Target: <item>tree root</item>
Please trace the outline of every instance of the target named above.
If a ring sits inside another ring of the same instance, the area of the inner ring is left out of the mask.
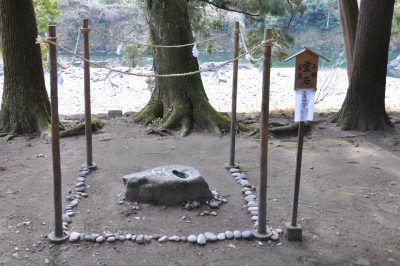
[[[60,138],[75,136],[84,135],[85,133],[85,123],[81,123],[71,128],[60,132]],[[92,127],[92,131],[95,132],[101,129],[105,124],[105,122],[103,120],[99,119],[93,119],[91,122]]]
[[[17,136],[17,134],[11,133],[1,133],[0,136],[1,140],[5,143],[13,139]]]

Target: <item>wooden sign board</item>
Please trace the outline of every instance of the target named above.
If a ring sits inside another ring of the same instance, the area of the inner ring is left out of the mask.
[[[307,48],[294,55],[285,60],[286,62],[294,57],[296,58],[295,75],[295,80],[294,89],[316,89],[317,87],[318,60],[320,55]],[[321,56],[324,59],[328,61],[327,59]]]

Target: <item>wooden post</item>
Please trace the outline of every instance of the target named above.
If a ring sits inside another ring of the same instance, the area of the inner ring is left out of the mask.
[[[269,118],[269,105],[270,83],[271,54],[271,46],[268,42],[272,37],[272,30],[267,28],[264,32],[264,40],[265,44],[263,56],[264,57],[263,66],[262,100],[261,113],[260,143],[260,177],[259,186],[258,209],[259,213],[258,218],[258,224],[257,231],[253,232],[254,236],[259,239],[265,240],[270,238],[272,234],[271,232],[267,231],[266,224],[267,190],[268,164],[268,150]]]
[[[60,156],[59,126],[58,103],[58,94],[57,71],[57,50],[54,44],[49,43],[49,53],[50,75],[51,97],[51,130],[53,169],[53,180],[54,200],[55,222],[55,231],[50,233],[48,236],[49,240],[54,243],[61,243],[68,239],[69,235],[63,232],[62,221],[62,190]],[[56,26],[50,25],[48,28],[48,39],[51,41],[56,42]]]
[[[237,127],[237,117],[236,113],[237,105],[237,96],[238,74],[238,63],[239,59],[235,59],[233,65],[233,73],[232,96],[232,107],[231,111],[230,144],[230,159],[229,163],[226,167],[227,169],[232,168],[236,168],[237,166],[235,163],[235,139]],[[239,52],[239,38],[240,30],[238,21],[236,20],[234,30],[234,58],[238,58]]]
[[[294,194],[293,209],[291,226],[295,227],[297,226],[297,222],[298,200],[299,196],[300,180],[301,173],[302,155],[303,150],[304,132],[304,121],[300,121],[299,123],[298,132],[298,146],[297,150],[296,167],[295,181]]]
[[[330,61],[309,49],[305,47],[305,49],[294,55],[286,59],[285,61],[291,60],[292,58],[296,58],[295,77],[294,88],[296,92],[295,122],[299,122],[298,127],[298,145],[296,163],[294,194],[292,218],[291,223],[285,223],[286,231],[286,235],[289,241],[302,241],[302,228],[300,224],[297,224],[298,206],[300,183],[302,158],[304,135],[304,121],[311,121],[313,118],[313,112],[314,96],[317,86],[318,58],[320,57],[328,61]]]
[[[87,158],[86,163],[82,166],[94,170],[98,166],[93,162],[92,149],[92,133],[91,118],[90,85],[90,64],[88,61],[84,61],[84,87],[85,109],[85,126],[86,146],[86,150]],[[90,60],[89,43],[89,23],[88,19],[83,19],[83,25],[81,31],[83,33],[84,53],[84,57],[86,60]]]

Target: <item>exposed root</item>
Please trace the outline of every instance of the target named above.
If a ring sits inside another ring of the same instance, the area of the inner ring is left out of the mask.
[[[193,122],[191,118],[187,116],[186,116],[182,119],[181,124],[181,136],[184,137],[190,134],[193,129]]]
[[[81,123],[71,128],[60,132],[60,138],[67,137],[83,135],[85,134],[85,123]],[[105,124],[105,122],[103,120],[99,119],[93,119],[91,122],[92,128],[92,132],[95,132],[101,129]]]
[[[15,139],[13,138],[17,136],[17,135],[13,133],[6,133],[2,134],[4,136],[1,136],[1,140],[5,143],[13,139]]]

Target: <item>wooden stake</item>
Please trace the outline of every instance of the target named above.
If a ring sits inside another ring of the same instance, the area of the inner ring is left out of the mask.
[[[267,232],[266,224],[266,220],[267,196],[267,188],[268,166],[268,155],[269,111],[270,78],[271,58],[271,45],[266,43],[264,50],[263,72],[262,95],[261,117],[260,140],[260,173],[258,205],[258,209],[259,213],[258,218],[258,225],[257,230],[254,234],[256,238],[263,239],[267,239],[271,237],[271,232]],[[272,29],[268,29],[264,31],[264,42],[266,42],[272,38]]]
[[[57,71],[57,50],[54,44],[49,43],[49,53],[50,75],[51,97],[51,130],[53,169],[53,180],[54,200],[55,222],[55,231],[48,235],[49,240],[54,243],[62,243],[69,237],[68,234],[64,234],[62,224],[62,190],[60,156],[59,126],[58,103],[58,94]],[[50,25],[48,28],[48,36],[51,41],[56,42],[56,26]]]
[[[84,87],[85,109],[85,125],[86,147],[87,158],[86,162],[83,166],[94,170],[98,166],[93,162],[92,149],[92,137],[91,114],[90,90],[90,64],[88,61],[84,61]],[[89,43],[89,23],[88,19],[83,19],[83,25],[81,30],[83,34],[84,52],[84,57],[86,60],[90,60]]]

